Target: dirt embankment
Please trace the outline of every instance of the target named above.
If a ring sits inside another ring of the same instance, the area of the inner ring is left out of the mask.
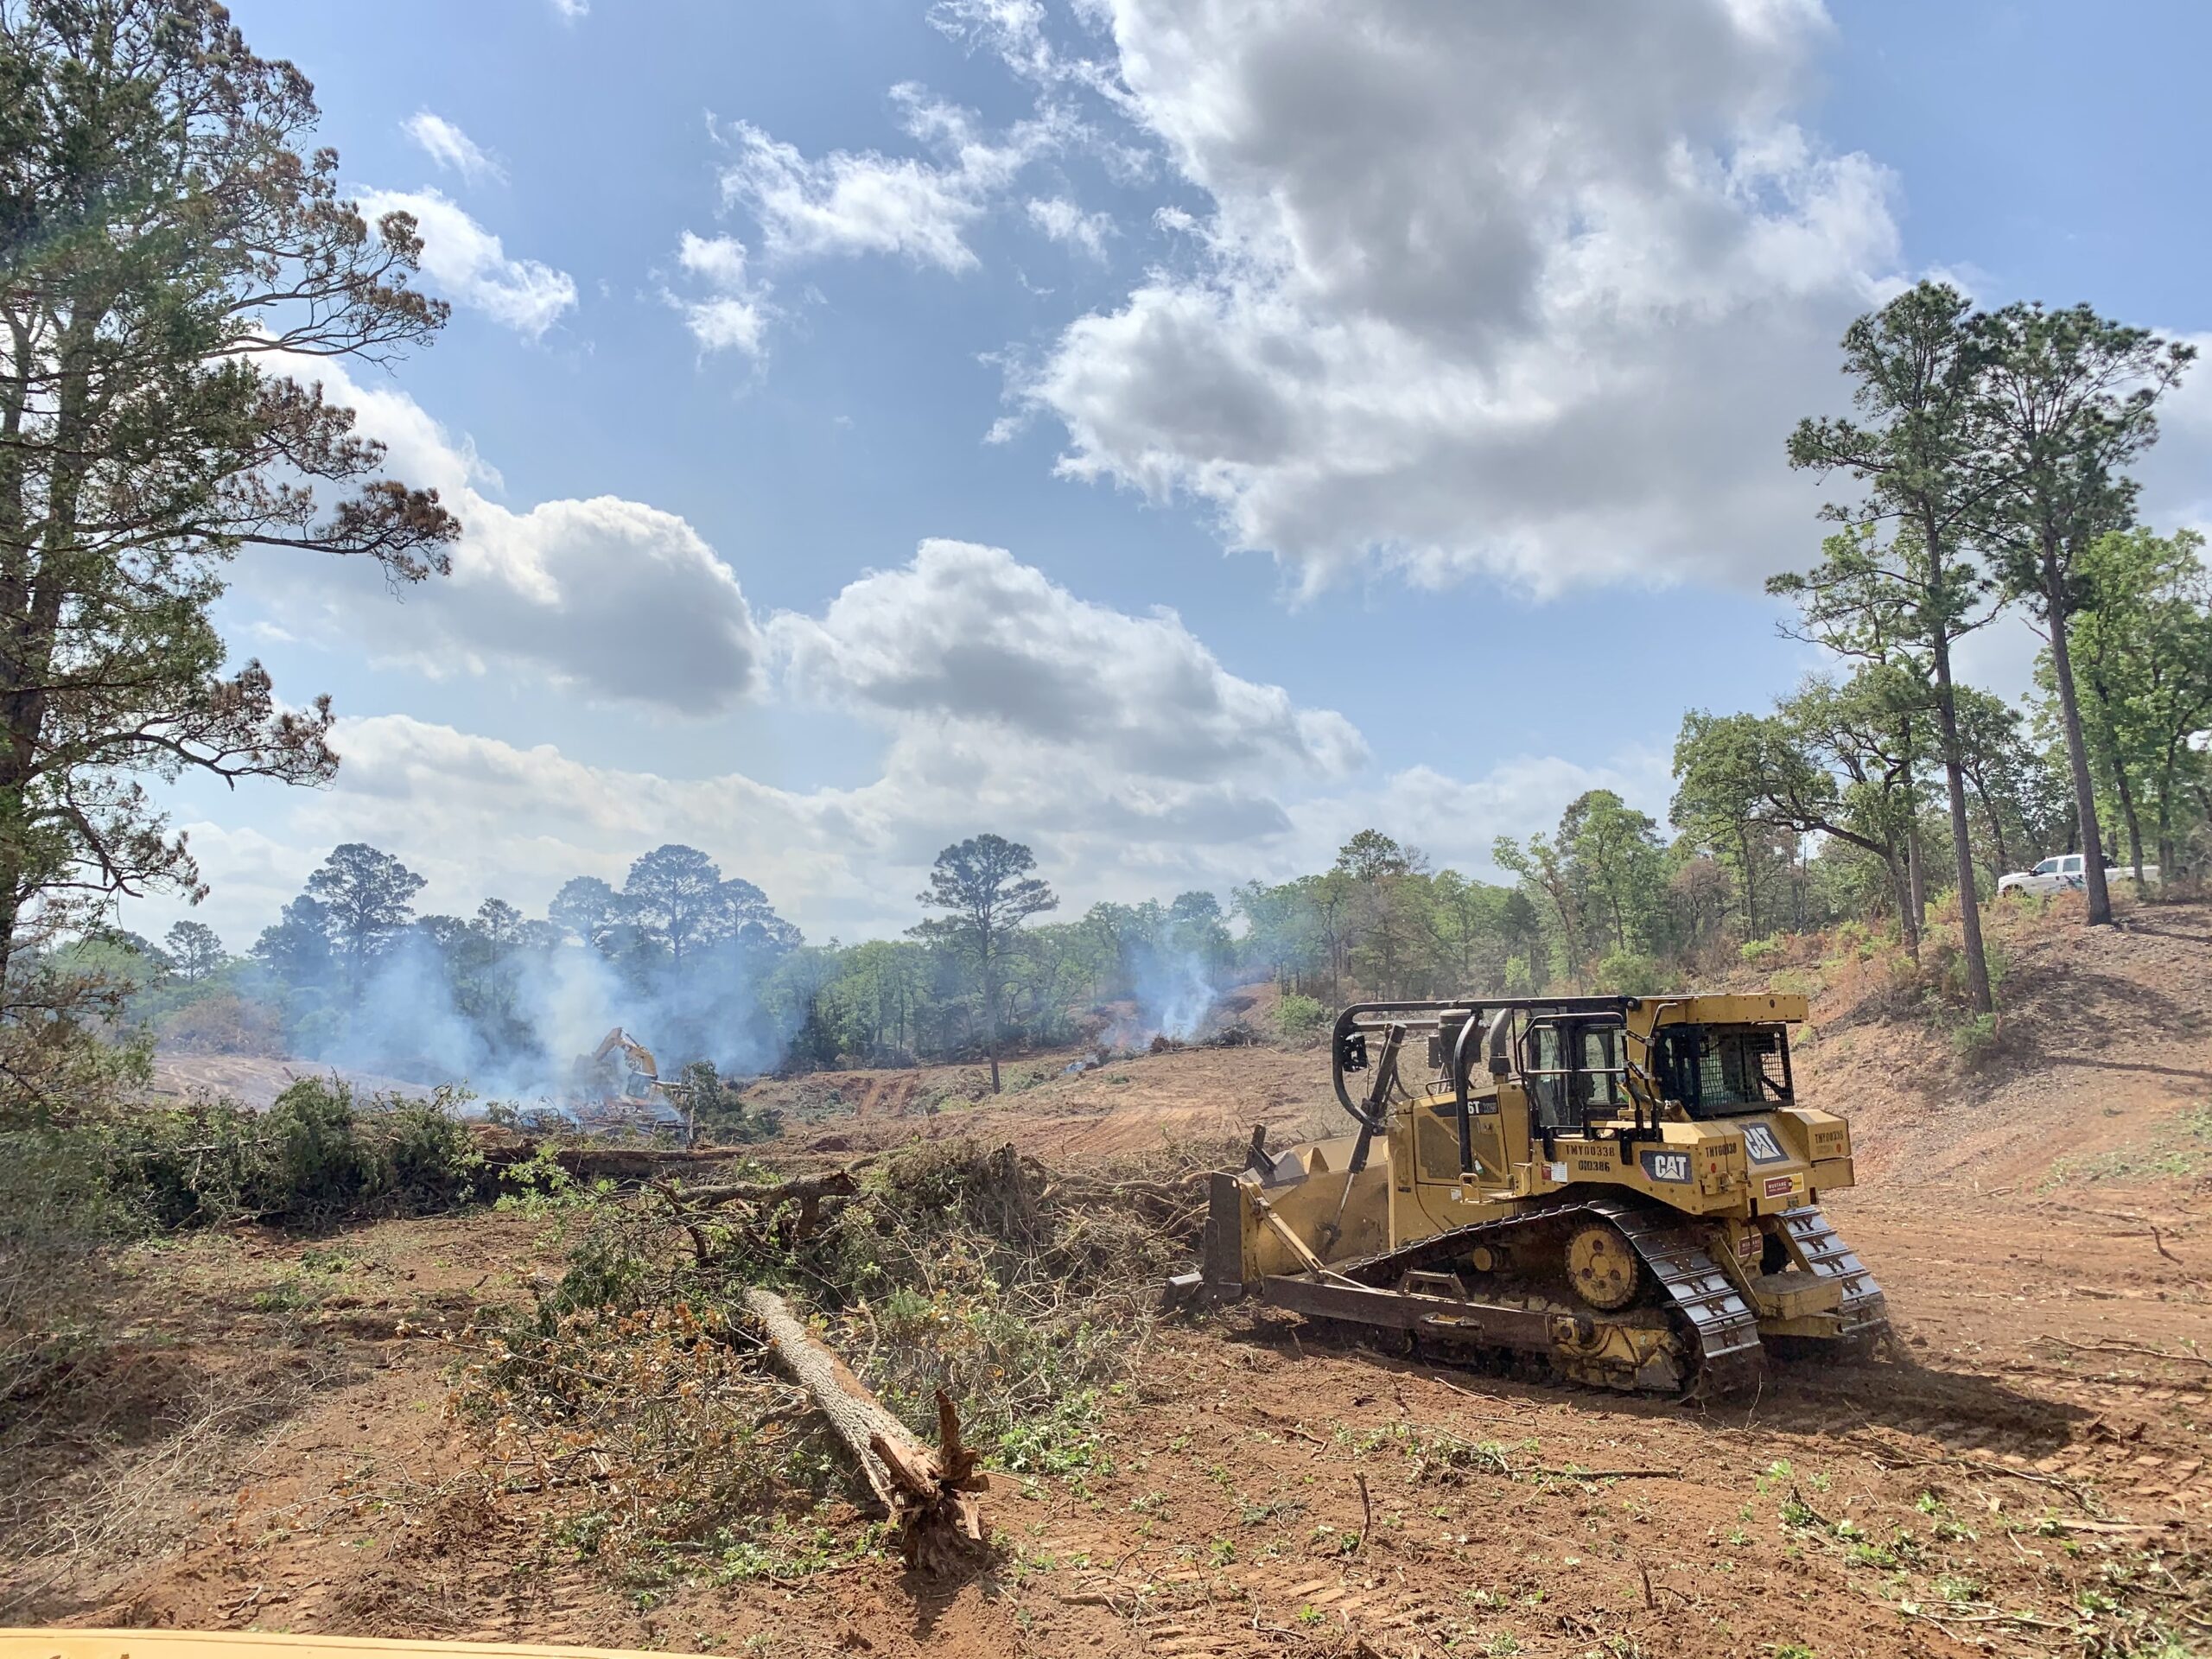
[[[990,1095],[987,1069],[963,1065],[895,1072],[834,1071],[761,1082],[746,1092],[747,1106],[774,1108],[785,1115],[783,1146],[793,1153],[840,1154],[878,1150],[918,1138],[1011,1141],[1046,1161],[1143,1150],[1169,1143],[1239,1136],[1261,1122],[1277,1130],[1335,1129],[1325,1115],[1336,1114],[1322,1050],[1258,1046],[1192,1046],[1134,1054],[1073,1071],[1070,1067],[1095,1059],[1096,1050],[1071,1050],[1024,1057],[1001,1065],[1003,1093]]]
[[[2124,928],[2085,934],[2055,915],[2005,920],[2006,1017],[1994,1061],[1964,1071],[1943,1032],[1897,1008],[1871,960],[1796,964],[1821,981],[1800,1073],[1808,1099],[1853,1116],[1862,1185],[1834,1202],[1838,1224],[1885,1286],[1909,1361],[1845,1369],[1786,1365],[1758,1400],[1699,1408],[1503,1380],[1320,1343],[1288,1320],[1249,1308],[1154,1332],[1082,1468],[1001,1473],[985,1503],[998,1548],[988,1571],[951,1586],[918,1583],[882,1554],[852,1552],[857,1518],[832,1504],[773,1561],[731,1560],[679,1586],[623,1584],[593,1557],[588,1535],[551,1540],[519,1520],[535,1473],[487,1465],[485,1444],[443,1413],[457,1351],[444,1337],[485,1302],[523,1298],[562,1258],[557,1221],[518,1213],[382,1224],[314,1242],[249,1232],[204,1236],[140,1257],[142,1300],[114,1364],[144,1400],[182,1402],[128,1447],[89,1434],[41,1497],[100,1547],[17,1554],[3,1578],[10,1618],[573,1642],[785,1655],[1251,1655],[1862,1656],[2183,1652],[2212,1637],[2212,907],[2171,904],[2129,913]],[[1321,1052],[1230,1049],[1154,1055],[926,1111],[935,1074],[854,1074],[851,1111],[791,1127],[790,1148],[964,1133],[1013,1140],[1045,1159],[1332,1112]],[[2178,1646],[2115,1644],[2154,1618]]]
[[[2212,1175],[2212,1124],[2192,1131],[2186,1121],[2212,1114],[2212,904],[2123,905],[2118,926],[2092,930],[2081,926],[2078,899],[2030,912],[1999,906],[1990,917],[1991,952],[2001,969],[1999,1020],[1989,1052],[1978,1065],[1964,1065],[1940,1024],[1899,1009],[1881,957],[1863,959],[1852,951],[1796,969],[1815,992],[1810,1039],[1796,1045],[1809,1099],[1852,1118],[1864,1186],[1962,1185],[1972,1191],[2190,1173],[2189,1139],[2202,1138],[2204,1174]]]
[[[283,1090],[305,1077],[336,1077],[346,1083],[358,1096],[395,1096],[411,1099],[428,1098],[433,1091],[424,1084],[380,1074],[336,1067],[313,1061],[239,1055],[203,1055],[161,1052],[155,1057],[149,1096],[157,1105],[180,1105],[197,1100],[228,1100],[256,1110],[266,1110]]]

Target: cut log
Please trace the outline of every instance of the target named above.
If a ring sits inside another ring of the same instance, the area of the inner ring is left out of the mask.
[[[674,1205],[698,1204],[754,1204],[765,1212],[791,1198],[798,1204],[798,1224],[791,1236],[802,1240],[821,1224],[823,1199],[848,1199],[861,1187],[852,1177],[852,1170],[830,1170],[830,1174],[806,1174],[789,1181],[718,1181],[711,1185],[687,1185],[684,1189],[655,1181]]]
[[[567,1143],[555,1146],[553,1158],[567,1173],[581,1180],[641,1181],[707,1169],[747,1155],[744,1147],[685,1148],[652,1146]],[[491,1123],[473,1123],[470,1135],[488,1172],[496,1176],[539,1154],[545,1143],[542,1139]]]
[[[974,1495],[988,1489],[988,1478],[977,1469],[978,1454],[963,1444],[953,1402],[941,1390],[937,1394],[940,1445],[934,1450],[923,1445],[863,1386],[836,1353],[811,1335],[782,1297],[757,1287],[745,1294],[747,1308],[760,1323],[779,1366],[812,1396],[882,1505],[898,1522],[902,1554],[909,1567],[931,1574],[956,1571],[981,1554],[982,1535]]]
[[[779,1242],[787,1244],[809,1237],[821,1224],[821,1205],[827,1198],[855,1196],[860,1187],[849,1171],[840,1170],[822,1176],[798,1178],[779,1183],[723,1183],[685,1187],[658,1179],[650,1184],[669,1201],[676,1222],[688,1234],[697,1264],[704,1268],[712,1255],[696,1212],[698,1208],[741,1202],[751,1204],[764,1216],[778,1211],[786,1200],[798,1203],[797,1221],[779,1223],[777,1232]]]
[[[740,1202],[772,1207],[786,1200],[797,1200],[810,1210],[824,1198],[854,1196],[859,1190],[857,1182],[848,1171],[839,1169],[824,1175],[798,1178],[779,1183],[731,1183],[707,1184],[668,1189],[670,1195],[692,1205],[709,1205]]]

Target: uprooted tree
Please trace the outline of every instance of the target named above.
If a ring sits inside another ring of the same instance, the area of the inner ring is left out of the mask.
[[[334,772],[327,699],[287,709],[257,662],[230,672],[209,610],[224,589],[226,563],[247,546],[373,560],[396,584],[444,572],[459,525],[435,495],[385,476],[382,446],[356,434],[353,411],[329,401],[310,372],[317,359],[386,360],[434,335],[447,309],[409,286],[421,248],[411,218],[389,213],[373,230],[338,192],[336,153],[304,148],[318,117],[311,86],[291,64],[257,58],[213,0],[0,0],[0,974],[57,926],[125,893],[200,891],[194,863],[141,781],[191,772],[316,784]]]

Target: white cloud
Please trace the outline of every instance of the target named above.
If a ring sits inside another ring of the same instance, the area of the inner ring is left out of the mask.
[[[1026,205],[1030,223],[1051,239],[1079,250],[1096,260],[1105,258],[1105,240],[1116,231],[1110,215],[1103,212],[1084,213],[1077,204],[1065,198],[1032,199]]]
[[[797,693],[889,721],[907,734],[961,753],[1007,743],[1033,746],[1046,768],[1122,774],[1180,787],[1243,777],[1342,776],[1366,761],[1366,746],[1356,729],[1338,713],[1296,708],[1287,690],[1232,676],[1171,610],[1137,618],[1078,598],[1001,548],[930,539],[905,568],[865,575],[844,588],[819,619],[779,613],[767,626]]]
[[[215,895],[203,918],[248,941],[336,841],[364,839],[395,853],[430,880],[425,906],[461,914],[493,894],[537,910],[572,874],[615,879],[639,852],[671,838],[698,846],[753,881],[815,938],[894,936],[914,919],[913,895],[940,848],[985,829],[1028,842],[1072,912],[1103,897],[1128,900],[1324,868],[1343,839],[1371,823],[1471,873],[1485,873],[1491,837],[1547,828],[1584,788],[1612,785],[1655,812],[1666,804],[1666,756],[1630,755],[1603,767],[1521,755],[1464,782],[1423,765],[1377,777],[1363,736],[1338,712],[1302,705],[1287,689],[1236,675],[1170,610],[1135,615],[1078,596],[1001,548],[931,539],[906,563],[850,582],[816,613],[779,613],[757,631],[734,577],[678,519],[632,502],[563,500],[517,514],[480,497],[481,465],[399,393],[339,385],[369,433],[387,441],[397,475],[439,486],[470,524],[452,582],[430,583],[396,607],[367,571],[321,571],[273,583],[269,565],[250,567],[251,594],[304,637],[331,632],[436,672],[496,669],[575,682],[588,693],[689,707],[722,704],[766,677],[783,697],[859,721],[881,739],[874,773],[855,787],[778,788],[737,772],[677,779],[397,715],[341,721],[335,740],[344,762],[334,789],[288,798],[283,824],[254,832],[188,825]]]
[[[434,288],[459,304],[480,312],[530,339],[537,340],[577,301],[575,284],[568,274],[537,261],[507,257],[499,238],[482,227],[464,209],[432,188],[413,192],[365,190],[359,199],[360,209],[372,222],[394,210],[414,215],[423,244],[423,269]]]
[[[589,0],[550,0],[550,6],[556,16],[564,22],[575,22],[589,14]]]
[[[429,111],[423,109],[403,123],[403,130],[441,168],[459,172],[467,182],[477,183],[487,179],[504,182],[506,175],[503,166],[457,125]]]
[[[734,156],[720,177],[724,204],[745,207],[760,226],[764,251],[772,259],[785,260],[837,255],[887,254],[958,273],[979,264],[964,235],[1000,201],[1027,164],[1065,139],[1065,128],[1048,113],[993,137],[977,128],[971,113],[930,98],[918,87],[906,84],[893,89],[908,132],[938,159],[838,150],[813,159],[746,121],[732,122],[723,134]]]
[[[702,297],[684,297],[664,289],[663,298],[678,310],[702,353],[737,350],[748,356],[760,356],[769,312],[766,301],[771,287],[747,276],[747,253],[742,243],[728,236],[703,238],[687,230],[682,234],[678,251],[678,265],[709,290]]]
[[[1540,593],[1592,581],[1748,580],[1801,554],[1814,540],[1817,486],[1787,472],[1781,446],[1794,419],[1837,402],[1840,333],[1895,277],[1899,256],[1889,174],[1864,155],[1831,155],[1789,118],[1829,25],[1817,0],[1708,0],[1664,9],[1624,0],[1567,9],[1428,5],[1421,0],[1099,0],[1112,32],[1121,107],[1209,201],[1184,270],[1155,270],[1116,308],[1078,319],[1014,391],[1065,426],[1065,474],[1210,503],[1230,544],[1276,552],[1310,589],[1374,560],[1432,584],[1486,572]],[[1026,7],[1004,6],[992,37],[1019,71],[1035,79]]]
[[[1184,780],[1125,771],[1085,746],[1014,741],[961,721],[936,734],[915,721],[888,747],[880,775],[855,789],[780,790],[738,773],[681,779],[581,760],[550,744],[524,747],[404,715],[342,720],[334,737],[343,763],[334,788],[288,797],[289,816],[275,834],[187,824],[213,896],[198,913],[239,949],[270,921],[334,843],[362,839],[393,853],[429,880],[423,907],[461,915],[495,895],[537,912],[569,876],[594,874],[618,884],[631,859],[665,840],[696,845],[762,889],[813,938],[895,937],[913,921],[927,866],[944,845],[988,829],[1030,843],[1071,916],[1102,898],[1134,901],[1198,887],[1222,893],[1249,879],[1281,880],[1326,866],[1344,838],[1370,824],[1421,847],[1438,862],[1484,875],[1491,838],[1551,828],[1566,802],[1589,787],[1617,787],[1645,810],[1663,810],[1665,757],[1590,769],[1557,760],[1521,756],[1465,783],[1421,766],[1365,785],[1293,799],[1262,786]],[[130,925],[163,928],[180,907],[149,903]],[[1656,766],[1659,794],[1642,786]]]
[[[2195,346],[2198,360],[2184,374],[2179,386],[2166,397],[2158,410],[2160,438],[2136,469],[2144,485],[2142,512],[2145,520],[2162,531],[2188,526],[2212,537],[2212,334],[2168,331],[2169,337]]]
[[[658,508],[612,496],[546,501],[519,512],[486,497],[498,476],[405,395],[388,386],[359,386],[334,362],[297,364],[297,378],[324,383],[332,400],[357,410],[359,431],[387,445],[391,474],[413,486],[434,487],[465,526],[449,579],[433,578],[392,601],[378,570],[365,560],[304,569],[294,562],[256,561],[243,584],[288,632],[347,641],[384,661],[404,662],[435,677],[518,671],[599,700],[628,702],[683,714],[709,714],[731,708],[758,687],[763,645],[735,575],[684,519]]]

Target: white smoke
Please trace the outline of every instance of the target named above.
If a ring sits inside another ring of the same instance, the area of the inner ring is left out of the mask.
[[[335,1012],[327,1033],[306,1033],[307,1058],[429,1084],[459,1084],[481,1099],[518,1102],[559,1101],[572,1092],[575,1064],[616,1026],[654,1052],[661,1077],[672,1080],[692,1060],[710,1060],[725,1076],[756,1075],[779,1065],[791,1032],[765,1007],[753,968],[730,953],[636,973],[582,944],[513,951],[470,992],[458,988],[439,949],[430,939],[410,931],[377,959],[353,1005]]]

